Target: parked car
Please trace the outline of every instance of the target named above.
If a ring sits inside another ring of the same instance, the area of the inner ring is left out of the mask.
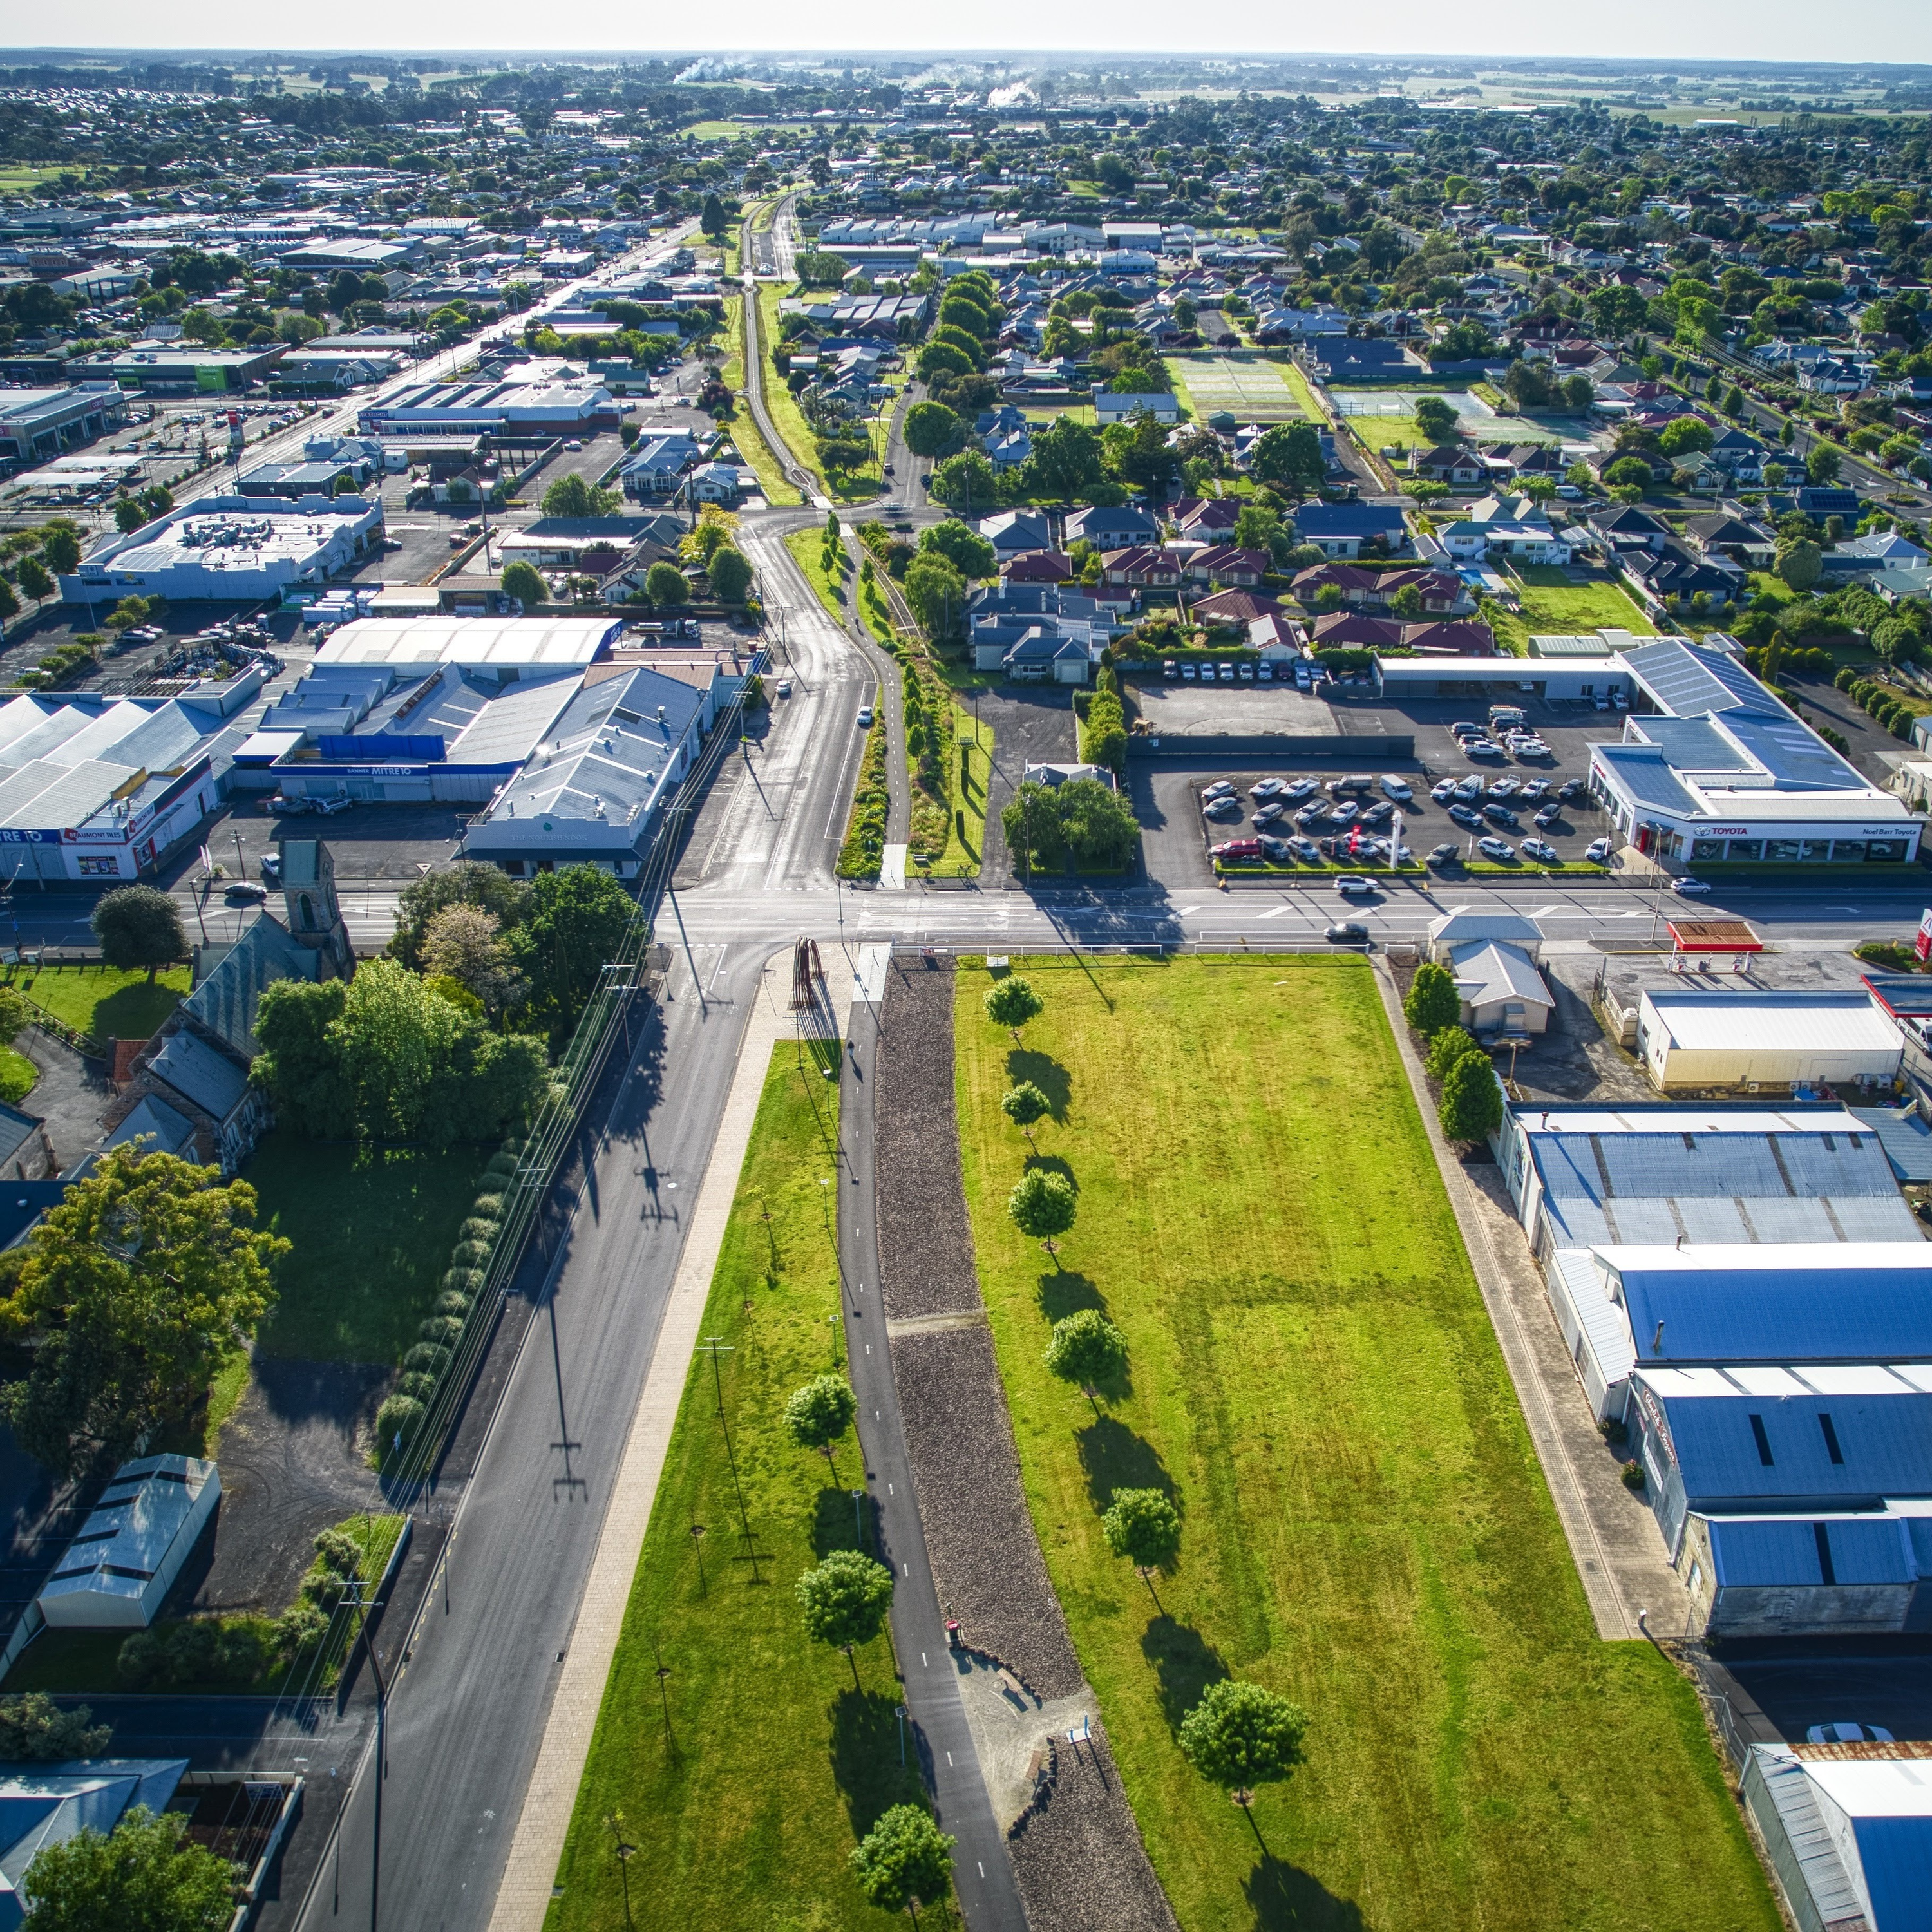
[[[1362,810],[1359,822],[1366,826],[1378,828],[1388,825],[1396,817],[1396,808],[1392,802],[1383,802],[1370,805]]]
[[[1333,922],[1326,929],[1324,938],[1331,944],[1348,945],[1367,944],[1370,938],[1366,925],[1352,920]]]
[[[1460,737],[1466,735],[1480,736],[1484,735],[1485,728],[1473,721],[1467,720],[1457,720],[1448,727],[1451,732]]]
[[[1469,757],[1484,759],[1500,759],[1504,756],[1503,748],[1486,738],[1472,740],[1466,742],[1464,749]]]
[[[1558,496],[1567,501],[1577,501],[1582,499],[1583,492],[1579,486],[1568,482],[1562,482],[1556,485],[1556,493]]]
[[[1484,857],[1498,862],[1505,862],[1512,860],[1515,856],[1514,848],[1504,841],[1492,836],[1483,838],[1478,842],[1478,850]]]
[[[1449,816],[1456,823],[1472,830],[1479,830],[1484,822],[1481,814],[1472,807],[1460,804],[1450,808]]]
[[[1218,668],[1218,681],[1223,684],[1231,684],[1236,681],[1235,667],[1230,662],[1222,662]]]
[[[1560,800],[1566,802],[1574,802],[1584,794],[1586,788],[1583,781],[1574,779],[1565,782],[1558,787],[1556,795]]]
[[[1309,797],[1319,790],[1318,782],[1310,777],[1292,781],[1286,785],[1281,795],[1285,801],[1293,803]]]
[[[1294,857],[1304,863],[1318,862],[1322,856],[1319,848],[1313,840],[1304,837],[1297,837],[1283,842]]]
[[[1863,1742],[1894,1742],[1894,1732],[1882,1726],[1858,1721],[1840,1720],[1809,1726],[1807,1732],[1808,1744],[1856,1743]]]
[[[1426,861],[1429,866],[1436,869],[1446,869],[1460,862],[1460,849],[1454,842],[1444,842],[1432,848]]]
[[[1224,863],[1259,861],[1264,854],[1259,839],[1250,838],[1228,841],[1210,848],[1210,856],[1218,862]]]
[[[789,699],[793,694],[792,684],[789,679],[781,679],[777,681],[775,688],[776,697],[782,700]]]
[[[349,809],[353,801],[346,795],[311,798],[309,808],[320,815],[332,816]]]
[[[1530,838],[1522,840],[1520,848],[1523,854],[1540,863],[1552,863],[1558,861],[1559,855],[1553,844],[1539,838]]]
[[[1487,787],[1487,796],[1491,800],[1502,801],[1514,796],[1521,788],[1518,780],[1506,776]]]
[[[1397,803],[1408,803],[1414,799],[1413,788],[1407,781],[1394,774],[1384,774],[1380,779],[1381,788],[1387,797]]]
[[[1432,800],[1438,804],[1448,805],[1456,794],[1456,783],[1454,779],[1444,778],[1432,788],[1430,795]]]
[[[1324,804],[1317,803],[1304,808],[1294,814],[1295,824],[1306,830],[1326,824],[1328,818],[1328,808]]]
[[[1258,829],[1273,824],[1286,814],[1286,808],[1278,802],[1270,802],[1258,807],[1253,814],[1253,823]]]
[[[1509,747],[1514,755],[1520,760],[1542,759],[1554,756],[1550,748],[1540,737],[1532,736],[1516,738]]]
[[[1221,797],[1232,796],[1236,789],[1232,782],[1226,780],[1217,780],[1211,782],[1203,788],[1202,794],[1204,800]]]
[[[1538,830],[1546,830],[1557,824],[1561,819],[1561,808],[1553,803],[1543,808],[1534,815],[1533,824]]]
[[[1347,897],[1373,894],[1376,889],[1370,881],[1359,875],[1342,874],[1335,880],[1336,890]]]
[[[1257,841],[1263,857],[1271,863],[1282,864],[1288,862],[1293,856],[1292,842],[1278,837],[1262,836]]]
[[[1255,679],[1255,667],[1244,662],[1236,666],[1236,674],[1240,682],[1252,682]]]
[[[1486,823],[1514,830],[1519,829],[1520,822],[1518,815],[1505,806],[1491,803],[1484,808],[1481,816]]]
[[[1218,822],[1238,821],[1244,815],[1239,801],[1230,796],[1222,796],[1208,800],[1203,806],[1204,817]]]
[[[1361,815],[1361,807],[1352,800],[1330,808],[1329,815],[1333,823],[1340,826],[1347,826]]]
[[[1612,854],[1612,842],[1607,838],[1600,838],[1592,842],[1585,851],[1584,858],[1587,862],[1606,866]]]
[[[1484,788],[1484,782],[1478,775],[1469,774],[1456,783],[1454,788],[1456,797],[1465,802],[1473,802],[1482,796]]]
[[[257,861],[262,882],[272,886],[280,886],[282,858],[278,852],[265,852]]]
[[[1689,897],[1708,894],[1711,889],[1708,883],[1693,878],[1682,878],[1672,880],[1672,890],[1678,896]]]
[[[1163,662],[1163,677],[1169,681],[1177,680],[1180,674],[1179,668],[1175,660],[1168,659]]]
[[[1266,778],[1257,782],[1249,788],[1249,796],[1259,802],[1281,799],[1288,789],[1286,782],[1276,778]]]
[[[1197,682],[1198,673],[1196,665],[1191,662],[1181,664],[1180,674],[1182,681],[1190,682]]]
[[[1270,684],[1274,681],[1272,668],[1268,664],[1264,663],[1258,666],[1256,673],[1257,682],[1262,684]]]
[[[1546,778],[1538,777],[1522,784],[1521,795],[1526,800],[1539,799],[1550,790],[1550,782]]]

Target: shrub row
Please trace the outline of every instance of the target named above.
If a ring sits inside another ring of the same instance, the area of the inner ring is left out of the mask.
[[[880,872],[887,827],[890,800],[886,766],[888,746],[884,717],[881,710],[868,732],[846,835],[837,862],[837,875],[844,879],[876,879]]]
[[[1862,680],[1841,670],[1834,682],[1850,695],[1856,704],[1896,739],[1908,742],[1911,740],[1913,722],[1919,714],[1892,686]]]
[[[1080,748],[1082,761],[1110,770],[1118,776],[1124,775],[1127,737],[1125,718],[1115,672],[1110,665],[1102,667],[1080,730]]]

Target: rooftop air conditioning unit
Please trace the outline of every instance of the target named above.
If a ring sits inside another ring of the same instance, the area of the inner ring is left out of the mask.
[[[1750,1081],[1746,1083],[1746,1090],[1754,1094],[1760,1090],[1760,1083],[1756,1081]]]

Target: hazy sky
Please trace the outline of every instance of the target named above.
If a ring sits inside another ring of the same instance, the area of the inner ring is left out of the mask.
[[[64,45],[150,47],[432,50],[531,49],[532,28],[554,25],[558,50],[666,50],[790,48],[808,18],[818,46],[832,49],[1067,49],[1072,30],[1083,24],[1108,51],[1334,52],[1908,62],[1932,61],[1932,5],[1922,0],[1618,0],[1612,7],[1553,6],[1546,0],[1490,0],[1482,8],[1445,8],[1438,0],[1379,0],[1376,4],[1302,12],[1258,0],[1227,0],[1203,10],[1128,0],[1103,10],[1052,8],[1034,0],[979,0],[973,5],[908,5],[904,0],[832,0],[806,10],[768,0],[741,0],[736,4],[639,7],[614,0],[583,0],[558,11],[532,8],[525,0],[331,0],[328,6],[264,9],[254,0],[202,0],[191,9],[156,9],[146,0],[92,0],[60,14]],[[26,23],[24,0],[8,9],[18,27]]]

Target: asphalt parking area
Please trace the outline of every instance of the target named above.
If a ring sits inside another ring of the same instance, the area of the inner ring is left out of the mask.
[[[1322,700],[1284,685],[1168,682],[1157,677],[1136,679],[1131,686],[1142,718],[1152,733],[1339,736],[1342,729],[1334,711]]]
[[[238,873],[252,880],[260,878],[260,858],[285,837],[320,837],[328,844],[339,880],[403,884],[452,862],[470,812],[447,804],[401,805],[376,802],[352,803],[346,811],[327,817],[305,814],[282,816],[266,810],[266,796],[240,796],[233,800],[178,848],[164,872],[164,884],[200,873],[199,849],[204,844],[232,881]],[[211,912],[224,904],[219,883],[208,902]]]

